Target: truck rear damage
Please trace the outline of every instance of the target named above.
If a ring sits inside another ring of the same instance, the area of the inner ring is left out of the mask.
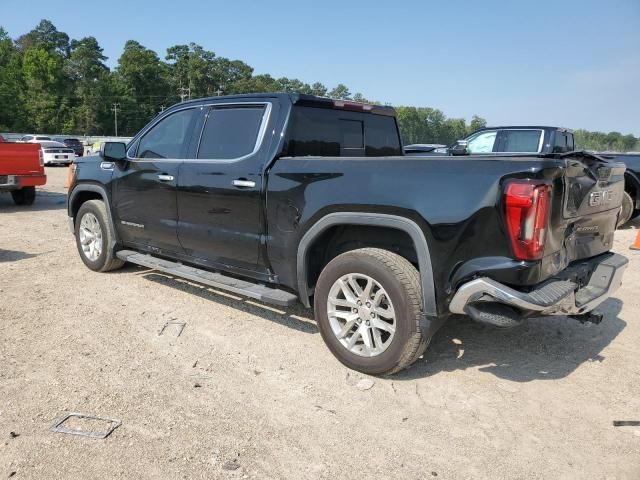
[[[600,322],[601,316],[591,312],[610,296],[620,286],[628,261],[624,256],[610,253],[623,195],[625,166],[598,156],[580,152],[555,156],[564,161],[561,177],[553,179],[516,179],[505,182],[501,202],[504,221],[511,246],[513,258],[522,262],[523,269],[533,266],[539,271],[538,283],[526,287],[503,284],[487,276],[478,275],[457,287],[449,306],[450,313],[467,314],[477,321],[503,327],[515,326],[525,317],[548,315],[568,315],[583,321]]]

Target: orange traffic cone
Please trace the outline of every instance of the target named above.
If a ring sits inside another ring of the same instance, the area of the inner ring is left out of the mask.
[[[640,250],[640,230],[639,230],[634,243],[630,246],[630,249],[635,250]]]

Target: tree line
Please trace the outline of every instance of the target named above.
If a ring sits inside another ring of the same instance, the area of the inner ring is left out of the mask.
[[[168,47],[163,60],[157,53],[134,40],[127,41],[114,69],[108,69],[103,51],[96,38],[89,36],[77,40],[58,30],[52,22],[43,19],[33,30],[13,40],[0,25],[0,131],[63,133],[82,135],[114,135],[116,113],[118,134],[129,137],[165,108],[185,99],[228,94],[259,92],[296,92],[347,100],[372,103],[360,93],[353,94],[345,84],[339,84],[331,89],[319,82],[310,84],[294,78],[275,78],[268,74],[255,74],[253,68],[245,62],[222,57],[194,43]],[[475,115],[468,124],[463,118],[448,118],[441,110],[425,107],[401,106],[395,108],[404,143],[432,143],[449,144],[486,125],[484,118]],[[576,141],[579,148],[623,151],[640,150],[640,138],[615,132],[605,133],[576,130]]]

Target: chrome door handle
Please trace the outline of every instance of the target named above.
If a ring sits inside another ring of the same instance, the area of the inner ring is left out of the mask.
[[[232,184],[237,187],[243,187],[247,188],[247,187],[251,188],[256,186],[256,185],[255,181],[237,179],[232,181]]]
[[[174,180],[174,176],[165,174],[160,174],[159,173],[158,178],[160,181],[172,181]]]

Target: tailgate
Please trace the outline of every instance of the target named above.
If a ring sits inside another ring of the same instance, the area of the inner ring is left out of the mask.
[[[16,143],[0,143],[0,175],[29,175],[43,173],[43,168],[40,163],[40,144]]]
[[[611,161],[595,155],[577,153],[565,156],[565,170],[562,181],[561,209],[554,205],[544,257],[553,264],[547,266],[549,272],[574,261],[588,258],[609,251],[612,246],[623,194],[625,165],[619,162]]]

